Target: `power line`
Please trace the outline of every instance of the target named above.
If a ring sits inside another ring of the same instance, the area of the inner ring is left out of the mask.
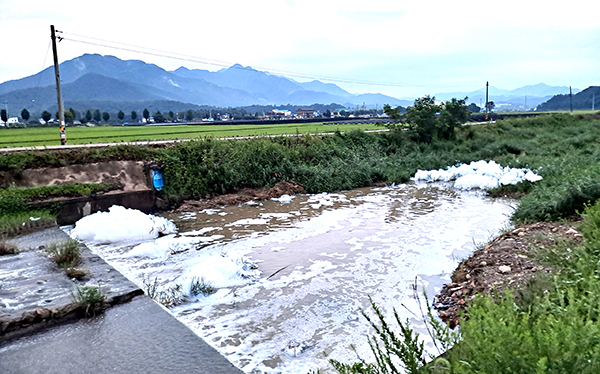
[[[160,57],[221,67],[228,68],[237,68],[234,63],[218,60],[201,57],[182,54],[161,50],[123,43],[71,33],[60,32],[63,34],[72,35],[79,38],[66,37],[62,36],[61,40],[65,40],[73,42],[108,48]],[[291,77],[310,79],[316,79],[324,81],[343,83],[392,87],[412,87],[440,87],[440,85],[412,85],[395,83],[381,82],[324,76],[313,75],[256,66],[257,70],[264,71],[276,75]],[[93,41],[82,40],[82,38],[90,39]],[[242,67],[241,70],[248,70]]]

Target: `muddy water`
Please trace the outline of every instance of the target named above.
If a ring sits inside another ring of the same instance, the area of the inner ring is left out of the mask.
[[[356,359],[352,346],[365,358],[369,357],[367,337],[371,330],[359,311],[369,311],[369,296],[389,314],[395,306],[402,318],[409,318],[420,328],[418,307],[413,297],[412,285],[416,283],[431,296],[446,282],[458,262],[469,255],[477,242],[483,242],[507,224],[512,201],[486,198],[481,192],[461,192],[434,187],[410,184],[387,188],[359,189],[335,194],[299,195],[288,201],[271,201],[199,212],[165,215],[177,224],[179,244],[170,247],[169,255],[154,257],[133,257],[125,255],[132,247],[90,245],[95,251],[137,283],[142,283],[142,277],[158,278],[163,285],[183,279],[188,269],[199,266],[210,267],[217,259],[237,254],[249,266],[237,281],[224,283],[213,296],[195,298],[171,309],[172,313],[244,371],[250,373],[304,373],[318,369],[325,373],[332,372],[328,358],[351,362]]]

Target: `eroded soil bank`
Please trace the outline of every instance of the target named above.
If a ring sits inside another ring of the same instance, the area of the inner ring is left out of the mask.
[[[583,239],[582,235],[572,224],[564,223],[536,223],[532,224],[521,225],[514,229],[502,234],[474,252],[470,257],[459,264],[452,276],[452,283],[445,285],[438,295],[434,298],[434,306],[437,310],[441,318],[453,328],[460,323],[459,317],[468,307],[469,301],[473,299],[476,294],[484,295],[496,292],[502,293],[506,289],[517,289],[526,285],[541,273],[551,273],[554,269],[540,264],[537,258],[538,251],[561,242],[581,243]]]

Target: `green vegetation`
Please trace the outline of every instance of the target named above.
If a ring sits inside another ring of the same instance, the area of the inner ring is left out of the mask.
[[[157,278],[152,279],[148,276],[144,275],[142,278],[142,288],[146,294],[148,296],[166,307],[176,306],[180,304],[188,298],[182,286],[176,283],[166,288],[161,288]],[[211,283],[207,281],[202,277],[198,278],[194,277],[190,285],[189,295],[194,296],[202,295],[204,296],[208,296],[216,292],[217,290]]]
[[[18,211],[26,207],[26,202],[51,198],[56,197],[70,197],[87,196],[94,193],[104,192],[119,188],[115,183],[104,182],[106,183],[80,183],[72,182],[64,184],[41,186],[25,188],[9,187],[4,189],[0,189],[0,211]]]
[[[183,292],[182,288],[180,284],[175,284],[165,289],[160,289],[160,286],[158,282],[158,278],[150,279],[150,277],[144,275],[142,278],[142,288],[146,294],[148,296],[166,307],[169,307],[178,305],[185,300],[185,296]]]
[[[204,296],[208,296],[216,292],[216,288],[212,286],[212,284],[204,279],[203,277],[199,278],[193,277],[190,289],[190,294],[193,296],[197,296],[201,294]]]
[[[22,233],[34,228],[51,226],[55,221],[55,214],[53,214],[52,209],[43,209],[31,208],[29,204],[36,201],[57,197],[62,197],[87,196],[91,194],[113,190],[121,187],[116,183],[67,183],[62,185],[41,186],[28,188],[23,188],[9,187],[4,189],[0,188],[0,235],[12,235]]]
[[[46,248],[46,251],[50,259],[56,263],[59,267],[64,268],[72,268],[78,266],[81,262],[81,255],[79,247],[79,241],[72,239],[70,239],[65,242],[61,243],[53,243]]]
[[[0,236],[10,237],[42,227],[48,227],[55,224],[56,216],[45,210],[29,210],[15,213],[0,213]]]
[[[314,133],[332,132],[337,130],[346,131],[361,129],[376,129],[375,124],[357,124],[329,125],[318,122],[313,123],[274,124],[246,125],[232,125],[228,124],[212,125],[181,125],[159,126],[109,126],[87,127],[67,127],[68,144],[112,143],[159,140],[191,139],[201,137],[230,137]],[[47,146],[60,144],[58,127],[43,127],[45,128],[3,129],[0,141],[0,148],[15,147]]]
[[[80,307],[84,309],[84,314],[87,316],[91,316],[102,310],[104,308],[105,296],[102,292],[99,287],[93,287],[87,286],[79,287],[79,285],[73,293],[72,291],[72,298]]]

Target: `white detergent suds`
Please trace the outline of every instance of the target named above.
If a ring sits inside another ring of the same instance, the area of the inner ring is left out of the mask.
[[[460,164],[456,166],[451,166],[444,170],[418,170],[412,179],[416,181],[421,181],[434,182],[438,181],[445,182],[454,181],[454,188],[458,189],[469,190],[474,188],[485,189],[494,188],[503,185],[515,184],[524,181],[536,182],[542,179],[542,177],[527,169],[503,167],[493,161],[486,162],[482,160],[466,164]]]
[[[109,213],[78,222],[70,234],[87,233],[84,240],[92,250],[141,286],[144,279],[157,279],[163,288],[178,283],[186,293],[193,279],[205,279],[218,289],[210,296],[190,297],[180,305],[169,309],[174,315],[246,373],[307,373],[311,370],[327,373],[335,372],[328,362],[331,358],[346,362],[357,361],[351,346],[365,359],[371,357],[367,336],[373,332],[360,311],[371,313],[369,296],[390,316],[394,307],[402,319],[409,318],[419,332],[426,335],[423,325],[406,308],[419,315],[411,287],[416,279],[420,290],[426,290],[430,298],[447,282],[458,262],[472,252],[475,242],[485,241],[507,225],[513,204],[511,200],[486,198],[481,191],[446,190],[435,187],[420,188],[412,184],[382,188],[360,189],[334,194],[301,195],[283,199],[203,211],[197,214],[183,213],[164,215],[178,226],[178,232],[159,238],[143,238],[134,243],[99,237],[94,231],[116,218]],[[125,228],[125,221],[137,227],[138,213],[119,210],[121,230],[135,232],[135,228]],[[429,340],[425,339],[429,352],[436,353]],[[145,227],[152,232],[158,229]]]

